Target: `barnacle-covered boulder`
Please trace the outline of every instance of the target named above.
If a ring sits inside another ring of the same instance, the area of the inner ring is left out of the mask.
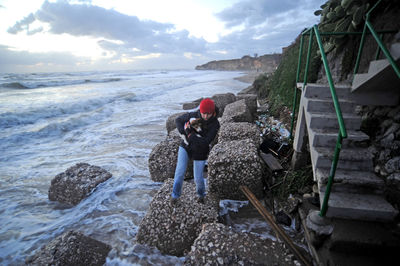
[[[52,179],[50,187],[48,193],[49,200],[68,204],[72,205],[76,205],[82,200],[91,194],[98,185],[112,177],[112,174],[98,166],[90,165],[86,163],[78,163],[65,171],[57,175]]]
[[[112,248],[106,244],[74,231],[69,231],[56,238],[40,249],[32,256],[26,259],[26,264],[29,265],[103,265],[106,261],[107,255]]]
[[[257,95],[255,94],[238,94],[236,97],[237,101],[244,99],[246,104],[249,109],[249,110],[252,115],[253,119],[256,117],[257,109]]]
[[[221,143],[225,141],[241,140],[246,139],[250,139],[254,141],[254,143],[257,147],[261,144],[260,137],[260,133],[261,133],[258,127],[254,124],[246,122],[239,122],[235,123],[231,122],[229,123],[224,123],[221,127],[219,131],[218,138],[218,143]]]
[[[138,243],[156,247],[164,254],[177,256],[181,256],[188,252],[192,244],[199,234],[204,223],[211,223],[217,221],[219,208],[218,201],[210,195],[206,195],[205,203],[198,203],[196,189],[194,182],[188,182],[184,181],[183,186],[182,193],[177,203],[173,204],[169,201],[173,185],[173,179],[168,179],[157,193],[151,202],[150,207],[146,215],[140,224],[136,239]]]
[[[176,128],[175,130],[171,131],[166,138],[155,146],[153,148],[149,156],[148,163],[149,170],[150,174],[150,178],[155,182],[163,182],[167,179],[174,178],[175,170],[177,162],[178,150],[180,144],[182,140]],[[187,170],[185,175],[185,179],[189,179],[193,178],[193,161],[189,159]]]
[[[262,175],[264,166],[258,154],[257,148],[252,139],[247,139],[243,140],[239,140],[222,142],[214,146],[210,153],[208,161],[208,179],[209,191],[216,194],[219,198],[224,199],[245,200],[246,198],[239,188],[241,185],[245,185],[260,199],[263,195],[263,188]]]
[[[177,113],[169,116],[166,121],[166,127],[168,134],[175,129],[176,129],[176,124],[175,122],[176,118],[186,113],[187,112],[179,112],[181,113]]]
[[[151,180],[158,182],[162,182],[169,178],[173,178],[176,166],[177,160],[177,155],[179,146],[181,139],[176,132],[175,134],[169,134],[166,139],[154,146],[149,156],[148,164],[150,175]]]
[[[200,98],[195,100],[191,102],[189,102],[183,103],[182,108],[184,110],[188,110],[193,109],[198,107],[200,103],[203,99],[204,98]]]
[[[221,124],[229,122],[249,122],[249,123],[253,122],[253,117],[247,105],[246,106],[246,101],[247,100],[243,99],[242,100],[236,101],[226,106],[225,109],[224,113],[221,119]]]
[[[229,104],[235,102],[236,100],[236,96],[232,93],[226,93],[222,94],[216,94],[211,97],[211,98],[215,103],[219,110],[219,112],[218,116],[220,117],[223,115],[225,107]]]
[[[203,230],[195,241],[190,251],[185,258],[184,265],[300,265],[293,260],[294,256],[288,252],[282,243],[272,241],[271,239],[264,239],[256,235],[246,232],[235,232],[232,228],[219,223],[211,223],[203,226]]]

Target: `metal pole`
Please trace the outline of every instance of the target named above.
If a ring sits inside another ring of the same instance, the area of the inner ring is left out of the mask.
[[[328,203],[331,190],[338,162],[342,144],[343,139],[339,131],[334,156],[331,167],[330,173],[327,184],[323,201],[320,212],[319,216],[323,217],[325,216],[328,208]]]

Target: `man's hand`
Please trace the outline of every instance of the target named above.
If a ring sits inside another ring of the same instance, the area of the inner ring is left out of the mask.
[[[184,126],[185,133],[189,138],[189,136],[193,131],[193,130],[190,125],[190,124],[189,120],[188,122],[186,122]]]

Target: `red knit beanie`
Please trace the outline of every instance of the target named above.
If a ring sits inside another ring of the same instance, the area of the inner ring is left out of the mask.
[[[215,109],[215,104],[213,100],[209,98],[206,98],[202,100],[200,104],[200,113],[214,113]]]

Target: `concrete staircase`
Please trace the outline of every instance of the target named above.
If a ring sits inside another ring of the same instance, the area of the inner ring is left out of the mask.
[[[331,192],[326,216],[343,219],[388,222],[393,220],[398,213],[383,197],[384,182],[374,174],[372,156],[368,150],[368,143],[369,137],[364,133],[360,131],[361,118],[355,114],[354,110],[357,103],[352,100],[351,86],[336,86],[336,90],[339,100],[348,136],[343,142],[335,177]],[[305,138],[308,134],[308,140],[314,176],[319,188],[321,205],[323,200],[339,129],[337,118],[332,101],[330,90],[328,86],[313,84],[308,84],[302,91],[294,145],[294,151],[304,151],[306,142]]]
[[[371,61],[367,73],[357,74],[354,77],[351,90],[352,94],[351,96],[353,100],[362,105],[380,105],[393,106],[399,104],[400,94],[400,80],[387,59],[380,60]],[[400,66],[400,43],[395,43],[390,47],[390,52],[397,65]]]

